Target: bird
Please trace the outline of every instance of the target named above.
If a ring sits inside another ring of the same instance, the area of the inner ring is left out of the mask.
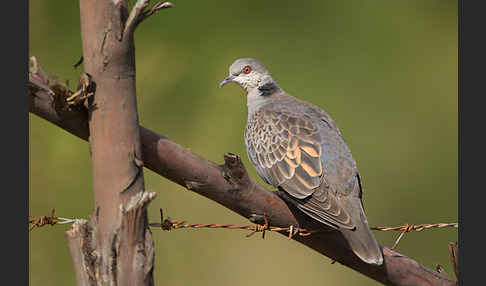
[[[229,69],[229,75],[219,84],[220,88],[229,83],[236,83],[244,90],[247,100],[248,116],[244,139],[248,158],[260,177],[267,183],[278,189],[283,190],[287,200],[308,216],[332,229],[340,231],[351,249],[361,260],[369,264],[379,265],[383,264],[383,255],[380,247],[370,230],[363,208],[361,179],[354,159],[337,125],[327,112],[315,105],[290,95],[279,86],[262,63],[252,58],[239,58],[232,63]]]

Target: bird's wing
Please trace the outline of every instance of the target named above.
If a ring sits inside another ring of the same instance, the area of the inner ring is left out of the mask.
[[[250,159],[261,177],[266,181],[276,187],[280,187],[290,194],[298,207],[312,217],[333,227],[342,227],[350,229],[354,227],[349,215],[337,200],[336,193],[326,179],[326,167],[322,157],[324,145],[321,128],[315,124],[309,116],[299,113],[280,110],[272,108],[263,108],[254,114],[248,124],[245,137]]]

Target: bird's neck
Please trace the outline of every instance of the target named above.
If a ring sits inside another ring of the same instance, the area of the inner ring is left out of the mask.
[[[264,97],[268,97],[274,94],[275,94],[281,90],[281,89],[273,80],[271,81],[263,82],[259,85],[257,86],[256,90],[259,94],[260,96]]]
[[[257,86],[246,90],[248,111],[248,118],[249,118],[264,105],[270,102],[275,98],[284,93],[282,89],[272,80],[263,81]]]

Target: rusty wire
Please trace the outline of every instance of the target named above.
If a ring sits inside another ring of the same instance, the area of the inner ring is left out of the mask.
[[[262,225],[258,224],[248,225],[222,224],[190,224],[185,221],[173,221],[168,218],[164,218],[162,209],[160,209],[160,223],[150,223],[149,226],[160,228],[163,230],[168,231],[175,229],[192,228],[196,229],[203,228],[216,228],[233,229],[250,230],[251,232],[245,236],[249,237],[258,232],[262,232],[262,238],[266,237],[264,236],[266,231],[288,232],[288,238],[291,239],[296,235],[303,236],[308,236],[314,233],[321,232],[326,232],[330,231],[329,229],[315,230],[310,231],[302,228],[292,226],[288,227],[277,227],[269,226],[267,216],[264,214],[264,219],[265,223]],[[372,230],[383,231],[399,231],[401,232],[394,244],[390,249],[395,249],[405,234],[412,231],[417,232],[427,229],[434,228],[442,228],[451,227],[458,228],[458,223],[438,223],[434,224],[420,224],[416,225],[412,224],[406,224],[398,226],[383,226],[371,227]],[[40,216],[39,218],[35,218],[31,215],[29,215],[29,232],[37,227],[42,227],[46,225],[64,224],[73,223],[79,219],[69,219],[55,216],[55,210],[52,208],[50,216]]]
[[[190,228],[215,228],[238,229],[251,230],[252,232],[247,235],[247,237],[251,236],[257,232],[262,232],[262,237],[263,239],[266,231],[284,231],[289,233],[288,238],[291,239],[296,234],[303,236],[308,236],[314,233],[321,232],[330,230],[315,230],[311,231],[301,228],[294,227],[292,226],[284,228],[280,227],[272,227],[268,225],[268,221],[266,216],[264,216],[265,224],[263,225],[256,224],[252,225],[217,224],[189,224],[184,221],[173,221],[169,219],[164,219],[162,209],[160,209],[161,219],[161,223],[151,223],[150,226],[155,227],[159,227],[164,230],[169,231],[173,229]],[[405,233],[411,232],[413,231],[418,232],[426,229],[452,227],[458,228],[458,223],[439,223],[435,224],[421,224],[417,225],[411,224],[406,224],[399,226],[389,227],[391,226],[384,226],[371,227],[372,230],[385,231],[401,231],[401,232],[391,249],[395,249]]]
[[[291,239],[294,235],[307,236],[312,233],[304,229],[292,226],[283,228],[281,227],[273,227],[268,225],[268,220],[265,214],[264,217],[265,223],[262,225],[257,224],[249,225],[219,224],[189,224],[184,221],[173,221],[168,218],[164,219],[163,215],[163,211],[164,210],[160,209],[160,213],[161,223],[150,223],[149,226],[154,227],[159,227],[164,230],[169,231],[173,229],[192,228],[217,228],[234,229],[251,230],[251,232],[245,236],[249,237],[253,235],[258,232],[262,232],[262,238],[265,238],[265,231],[279,231],[288,232],[288,238]]]
[[[370,228],[373,230],[386,231],[399,231],[401,232],[394,244],[390,249],[395,249],[402,238],[405,234],[406,233],[414,231],[417,232],[427,229],[432,228],[440,228],[451,227],[458,228],[458,223],[438,223],[436,224],[421,224],[417,225],[411,224],[407,224],[399,226],[393,227],[374,227]]]
[[[52,226],[56,224],[64,224],[73,223],[78,219],[71,219],[59,217],[55,216],[55,210],[54,207],[51,211],[51,215],[49,216],[41,216],[37,218],[33,217],[32,214],[29,214],[29,232],[36,228],[42,227],[46,225],[50,225]]]

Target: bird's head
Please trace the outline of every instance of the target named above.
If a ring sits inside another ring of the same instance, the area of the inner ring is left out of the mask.
[[[244,89],[247,94],[264,95],[270,94],[267,91],[273,92],[278,87],[268,71],[266,69],[259,61],[251,58],[239,58],[229,67],[229,76],[224,79],[219,85],[220,88],[227,84],[233,82],[237,84]]]

